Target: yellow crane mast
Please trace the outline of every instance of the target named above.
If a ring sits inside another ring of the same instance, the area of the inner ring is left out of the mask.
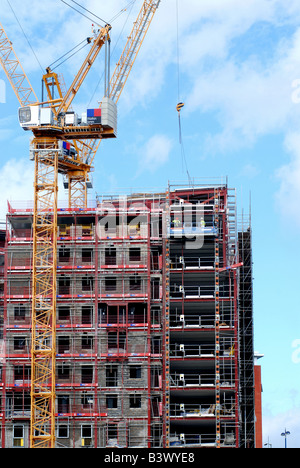
[[[81,205],[86,207],[86,186],[93,161],[101,139],[116,138],[117,118],[116,103],[125,84],[138,52],[161,0],[144,0],[143,5],[110,84],[110,91],[103,99],[96,120],[89,123],[87,116],[83,116],[79,123],[74,112],[68,113],[71,104],[103,46],[110,41],[110,25],[100,28],[88,42],[92,45],[89,52],[67,92],[63,93],[60,78],[48,68],[43,78],[47,93],[47,101],[39,102],[4,30],[0,23],[0,62],[13,88],[20,103],[19,116],[20,125],[34,134],[29,153],[35,164],[34,179],[33,246],[31,368],[31,409],[30,442],[32,448],[53,448],[55,444],[55,368],[56,346],[56,293],[57,245],[57,209],[58,175],[60,173],[67,177],[73,189],[69,191],[69,206],[77,206],[78,200]],[[78,185],[85,186],[77,198]]]
[[[110,27],[106,26],[100,30],[84,63],[66,95],[57,99],[52,95],[48,101],[32,106],[22,107],[19,111],[19,119],[22,126],[26,129],[31,130],[34,136],[31,146],[31,153],[35,162],[34,185],[33,242],[32,324],[31,363],[31,414],[30,435],[31,447],[53,448],[55,443],[55,395],[56,325],[56,298],[57,292],[56,283],[57,261],[57,207],[58,173],[64,174],[79,167],[83,171],[86,165],[81,163],[80,159],[76,160],[76,154],[64,156],[63,143],[76,135],[79,139],[83,133],[86,138],[93,138],[95,134],[104,137],[115,137],[113,126],[98,125],[92,128],[88,125],[80,126],[74,121],[72,125],[68,126],[67,117],[67,112],[71,103],[106,40],[108,40]]]

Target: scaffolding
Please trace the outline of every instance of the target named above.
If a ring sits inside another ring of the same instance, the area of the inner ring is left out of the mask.
[[[254,407],[252,381],[253,376],[252,355],[253,334],[251,293],[252,289],[250,230],[240,231],[236,221],[235,193],[225,185],[215,186],[174,187],[170,185],[165,193],[149,194],[140,193],[125,197],[102,197],[87,210],[58,209],[56,272],[57,289],[55,361],[56,370],[55,433],[57,447],[77,448],[106,447],[240,447],[252,440]],[[0,350],[1,382],[1,447],[29,447],[31,366],[31,323],[33,251],[32,207],[10,204],[6,234],[3,303],[3,346]],[[242,269],[235,266],[243,261]]]
[[[237,253],[235,215],[236,209],[234,193],[225,186],[195,186],[183,189],[173,187],[173,203],[175,204],[170,245],[171,258],[170,283],[171,287],[170,300],[170,342],[170,382],[171,392],[170,445],[189,447],[239,447],[239,399],[238,350],[238,319],[237,284],[234,280],[235,274],[231,267],[236,263]]]
[[[254,371],[254,344],[253,335],[254,331],[253,314],[253,301],[252,242],[251,215],[243,215],[239,220],[239,232],[238,236],[240,260],[243,262],[243,266],[240,270],[240,287],[239,291],[240,311],[240,322],[239,326],[240,332],[240,358],[241,398],[241,407],[242,421],[241,430],[242,448],[255,448],[255,394]]]

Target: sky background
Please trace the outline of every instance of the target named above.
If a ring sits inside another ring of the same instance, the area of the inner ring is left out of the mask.
[[[194,180],[210,182],[227,177],[229,186],[236,189],[239,215],[249,216],[250,199],[253,237],[255,350],[265,355],[259,362],[262,366],[264,443],[270,442],[275,447],[284,447],[284,439],[280,435],[286,427],[291,433],[288,439],[288,447],[300,448],[300,312],[296,294],[299,290],[300,172],[300,0],[162,0],[119,102],[118,139],[102,143],[95,160],[93,200],[97,194],[136,190],[165,190],[169,182],[187,182],[187,171]],[[9,0],[31,46],[27,42],[7,0],[0,0],[0,19],[38,96],[40,98],[42,70],[91,34],[91,22],[58,0]],[[5,219],[6,200],[26,202],[33,199],[33,165],[29,158],[29,135],[19,127],[17,117],[18,102],[4,74],[0,68],[0,219]],[[120,56],[133,23],[142,4],[142,0],[81,0],[81,4],[112,25],[112,72]],[[104,67],[102,53],[72,105],[80,113],[88,107],[97,107],[103,96],[104,83],[101,79]],[[66,84],[70,84],[86,52],[81,52],[55,71],[64,74]],[[179,130],[176,106],[179,101],[186,103],[181,115],[183,146],[179,142]],[[61,203],[68,198],[62,188],[59,196]],[[127,9],[115,20],[110,22],[123,8]]]

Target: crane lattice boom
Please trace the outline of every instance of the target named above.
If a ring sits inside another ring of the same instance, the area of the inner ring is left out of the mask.
[[[3,27],[0,22],[0,61],[3,69],[18,99],[21,106],[26,106],[39,101],[28,79],[18,58],[15,53],[12,43],[8,38]]]

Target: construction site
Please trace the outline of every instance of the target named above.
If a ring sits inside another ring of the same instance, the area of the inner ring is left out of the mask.
[[[49,69],[43,77],[44,95],[41,102],[37,99],[5,32],[0,23],[0,61],[20,102],[19,117],[22,128],[33,133],[29,154],[35,165],[33,205],[9,202],[5,227],[0,231],[0,447],[5,448],[168,448],[176,447],[255,448],[261,445],[260,388],[255,379],[253,336],[252,232],[250,212],[242,216],[238,212],[235,189],[229,187],[227,179],[210,184],[199,181],[185,184],[168,183],[164,191],[100,196],[92,203],[86,194],[91,186],[90,171],[101,140],[117,136],[117,102],[160,1],[145,1],[112,78],[107,64],[105,93],[99,109],[88,110],[80,119],[69,108],[102,46],[109,57],[109,24],[99,30],[91,41],[90,52],[69,90],[63,90],[61,78]],[[65,207],[57,202],[58,174],[62,175],[69,199]]]
[[[67,447],[164,447],[168,444],[178,446],[210,446],[239,447],[245,444],[255,446],[253,328],[252,317],[251,227],[248,220],[239,227],[236,212],[235,191],[225,186],[184,188],[170,187],[166,193],[133,195],[127,198],[103,198],[96,206],[85,211],[63,209],[58,215],[56,351],[56,416],[57,445]],[[4,256],[2,386],[2,425],[1,440],[3,446],[28,446],[30,417],[32,245],[32,209],[9,206]]]

